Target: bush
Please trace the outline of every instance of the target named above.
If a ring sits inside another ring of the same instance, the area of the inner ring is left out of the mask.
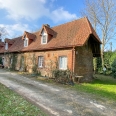
[[[115,59],[112,64],[111,67],[112,65],[112,73],[114,78],[116,78],[116,59]]]
[[[2,64],[2,57],[0,57],[0,64]]]
[[[59,70],[57,69],[52,71],[53,75],[53,77],[54,77],[56,82],[62,83],[65,84],[69,84],[73,83],[71,79],[71,71],[69,70]]]

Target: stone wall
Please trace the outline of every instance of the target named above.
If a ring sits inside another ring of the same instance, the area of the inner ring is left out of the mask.
[[[24,71],[28,71],[26,72],[32,73],[37,69],[36,71],[41,73],[42,76],[47,76],[51,77],[52,76],[51,71],[59,67],[59,63],[58,65],[59,60],[59,56],[66,56],[68,61],[68,66],[67,66],[72,72],[74,67],[74,73],[78,75],[84,76],[85,77],[81,80],[87,82],[91,80],[92,80],[93,74],[93,56],[91,48],[86,45],[82,47],[76,47],[74,53],[74,49],[71,48],[66,50],[64,49],[58,50],[44,51],[38,52],[34,52],[16,53],[8,53],[2,56],[3,58],[4,56],[5,63],[5,67],[8,68],[12,68],[13,65],[15,68],[15,70]],[[44,66],[41,68],[38,67],[38,56],[43,56],[44,58]],[[11,64],[11,60],[12,58],[12,62]],[[75,56],[72,55],[74,54]]]
[[[68,61],[67,65],[68,63],[68,69],[72,70],[72,49],[67,49],[69,50],[58,50],[50,51],[34,52],[24,53],[27,70],[30,74],[31,73],[33,72],[33,66],[35,66],[36,64],[38,72],[41,72],[42,77],[43,76],[47,76],[51,77],[52,76],[51,74],[52,70],[53,70],[59,67],[58,64],[59,66],[58,62],[59,60],[59,56],[67,56]],[[43,56],[44,58],[44,64],[43,68],[39,68],[38,65],[38,56]]]
[[[77,47],[75,51],[75,55],[76,53],[75,58],[75,74],[82,76],[84,77],[82,78],[81,81],[88,82],[92,80],[93,78],[93,56],[91,48],[90,48],[85,45],[86,46],[81,47]]]

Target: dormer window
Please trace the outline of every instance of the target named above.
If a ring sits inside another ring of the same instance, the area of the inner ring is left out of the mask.
[[[5,43],[5,50],[8,50],[8,43]]]
[[[27,47],[28,45],[28,38],[25,38],[24,41],[24,47]]]
[[[46,34],[43,30],[41,38],[41,44],[46,44],[47,42],[47,32]]]

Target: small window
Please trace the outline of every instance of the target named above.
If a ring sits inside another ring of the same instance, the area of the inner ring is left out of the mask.
[[[63,56],[59,57],[59,69],[61,69],[66,70],[67,68],[67,57]]]
[[[46,44],[47,42],[47,35],[42,35],[42,44]]]
[[[27,47],[28,45],[28,38],[25,38],[24,41],[24,47]]]
[[[44,30],[42,33],[41,42],[41,44],[46,44],[47,42],[47,34]]]
[[[44,57],[43,56],[39,56],[38,59],[38,67],[42,68],[43,67]]]
[[[5,46],[5,50],[8,50],[8,43],[6,43]]]

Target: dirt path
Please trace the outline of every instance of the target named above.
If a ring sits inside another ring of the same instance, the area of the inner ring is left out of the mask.
[[[46,114],[50,115],[51,116],[110,116],[116,116],[116,114],[115,107],[107,105],[107,104],[102,102],[102,103],[94,99],[93,99],[87,95],[84,95],[71,90],[67,88],[59,87],[59,86],[47,83],[44,83],[33,80],[30,79],[20,75],[0,69],[0,82],[9,88],[15,91],[40,108],[46,112]]]

